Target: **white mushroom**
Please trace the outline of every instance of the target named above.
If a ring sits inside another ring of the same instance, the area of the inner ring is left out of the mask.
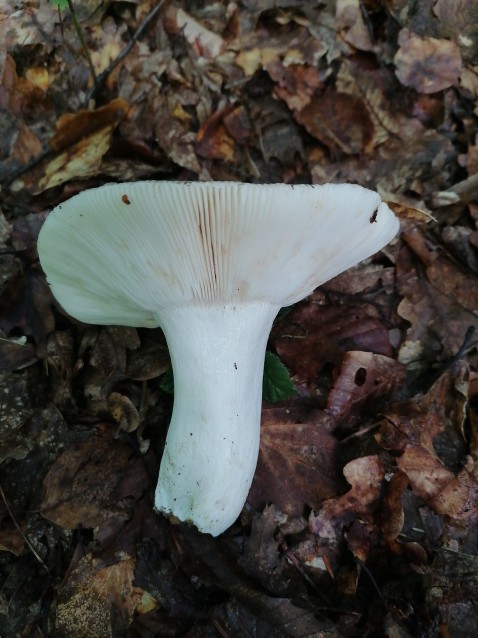
[[[265,346],[277,310],[300,300],[324,282],[381,249],[397,234],[400,223],[376,193],[356,185],[253,185],[230,182],[194,183],[152,182],[113,184],[83,192],[57,207],[46,220],[38,241],[39,257],[54,295],[68,313],[83,322],[163,328],[171,354],[175,387],[174,408],[161,464],[155,502],[156,508],[215,536],[221,533],[236,520],[247,497],[255,469],[259,447],[261,396]]]

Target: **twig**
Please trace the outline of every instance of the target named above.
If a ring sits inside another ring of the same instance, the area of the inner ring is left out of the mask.
[[[82,46],[86,58],[88,63],[93,80],[94,86],[96,88],[98,83],[98,79],[94,67],[81,27],[77,18],[76,11],[72,0],[67,0],[68,4],[72,17],[74,25]]]
[[[475,333],[475,327],[471,324],[467,329],[461,346],[456,354],[434,375],[429,383],[430,387],[448,370],[452,368],[454,364],[461,360],[466,354],[468,350],[476,346],[476,343],[473,343],[472,340]]]
[[[423,540],[417,540],[417,538],[408,535],[404,533],[401,533],[396,537],[399,542],[403,540],[407,542],[413,542],[418,543],[424,548],[437,553],[444,553],[455,556],[468,559],[476,559],[476,555],[470,553],[454,550],[444,547],[440,547]],[[424,535],[426,535],[425,530],[420,530],[416,528],[413,528],[415,531],[420,532]]]
[[[431,200],[431,204],[433,208],[438,208],[458,203],[467,203],[478,195],[478,174],[475,174],[458,183],[444,191],[440,191],[433,193]]]
[[[22,537],[32,553],[45,570],[49,573],[49,569],[37,552],[31,543],[28,538],[24,533],[17,522],[9,505],[6,499],[3,489],[0,484],[0,494],[4,503],[6,509],[15,527]]]
[[[126,46],[122,49],[118,55],[98,76],[94,85],[87,94],[85,100],[84,104],[87,105],[91,99],[95,96],[96,92],[102,87],[107,78],[116,67],[129,53],[136,42],[159,12],[164,3],[165,0],[160,0],[160,2],[152,9],[134,33]]]
[[[388,611],[388,606],[380,589],[373,575],[369,569],[361,559],[355,556],[355,560],[359,566],[360,566],[367,575],[370,580],[380,599],[386,610]]]

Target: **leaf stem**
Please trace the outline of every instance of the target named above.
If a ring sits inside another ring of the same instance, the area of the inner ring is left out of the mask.
[[[67,0],[68,4],[72,17],[75,28],[79,38],[92,76],[95,89],[96,90],[98,86],[98,80],[91,56],[86,43],[81,26],[78,20],[75,8],[72,0]]]

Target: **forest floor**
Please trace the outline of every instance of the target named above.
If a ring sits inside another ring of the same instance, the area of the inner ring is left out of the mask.
[[[105,638],[127,636],[248,637],[470,637],[478,635],[478,48],[478,6],[475,0],[238,0],[207,2],[188,0],[21,2],[0,1],[0,631],[1,638],[53,636]],[[170,360],[161,330],[89,326],[69,318],[54,301],[38,261],[36,239],[49,210],[78,192],[108,182],[141,179],[208,180],[301,183],[354,182],[376,190],[402,214],[401,235],[380,253],[329,282],[275,320],[268,347],[288,368],[296,394],[275,403],[264,403],[260,459],[248,501],[237,523],[216,539],[153,512],[152,499],[172,405],[166,382]],[[419,209],[433,216],[427,224]]]

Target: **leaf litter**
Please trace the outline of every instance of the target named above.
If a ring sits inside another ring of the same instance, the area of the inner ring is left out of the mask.
[[[474,635],[477,626],[478,406],[477,312],[478,237],[476,9],[475,0],[376,2],[370,0],[190,3],[185,1],[126,3],[73,2],[75,18],[65,4],[38,1],[0,6],[0,383],[0,624],[3,637],[32,635],[85,636],[357,636]],[[401,236],[379,254],[318,289],[308,299],[280,313],[270,337],[266,389],[264,406],[260,457],[252,489],[240,519],[218,539],[209,538],[184,525],[174,525],[152,511],[152,494],[172,407],[168,352],[161,331],[86,326],[69,318],[54,303],[38,264],[35,242],[42,223],[51,208],[86,187],[137,179],[203,179],[298,183],[355,182],[377,189],[403,216]],[[419,211],[432,213],[428,225]]]

